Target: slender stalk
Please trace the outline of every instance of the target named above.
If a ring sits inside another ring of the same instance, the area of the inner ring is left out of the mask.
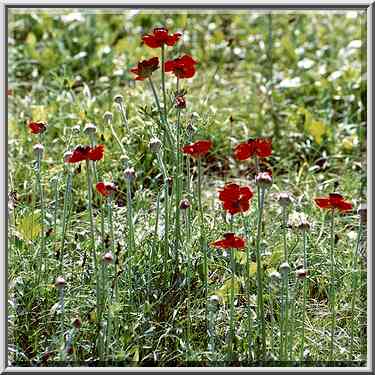
[[[91,242],[90,246],[91,246],[93,262],[94,272],[96,280],[96,297],[97,317],[100,318],[100,295],[98,275],[97,261],[97,257],[95,243],[95,233],[93,216],[92,199],[92,187],[91,172],[90,167],[89,160],[86,160],[86,173],[87,177],[88,199],[89,216],[90,222],[90,234]]]
[[[165,78],[165,46],[163,42],[161,49],[161,65],[162,67],[161,72],[162,90],[163,94],[164,114],[165,123],[167,124],[167,102],[166,97]]]
[[[246,283],[247,305],[247,326],[248,324],[247,330],[248,352],[248,360],[249,362],[253,360],[252,351],[251,352],[252,346],[252,333],[253,329],[252,324],[251,299],[251,295],[250,272],[250,261],[251,257],[250,252],[250,242],[248,239],[246,249]],[[248,219],[246,218],[244,221],[246,232],[249,239],[250,231]]]
[[[60,287],[62,288],[59,288],[59,298],[60,318],[60,327],[62,338],[62,349],[60,353],[60,357],[63,362],[65,359],[65,347],[64,328],[64,287]]]
[[[335,244],[334,225],[334,211],[332,208],[331,217],[331,238],[330,257],[330,261],[331,265],[330,270],[331,277],[330,294],[331,319],[331,333],[330,348],[329,361],[331,362],[333,361],[334,347],[334,336],[336,323],[335,300],[335,279],[334,248]]]
[[[353,358],[354,334],[354,324],[355,306],[357,295],[358,277],[357,273],[358,273],[357,267],[358,259],[358,255],[361,242],[362,230],[362,224],[359,225],[357,236],[357,241],[353,257],[352,264],[352,290],[351,313],[350,336],[350,353],[349,357],[351,361]]]
[[[190,348],[191,326],[191,283],[192,275],[191,252],[191,228],[188,211],[190,210],[189,208],[184,210],[184,216],[186,228],[186,241],[187,263],[187,337],[186,341],[187,345],[187,349],[186,356],[188,362],[190,358],[190,354],[191,346]]]
[[[134,236],[133,215],[132,206],[131,183],[131,178],[128,176],[126,185],[127,193],[127,210],[128,232],[128,255],[129,253],[128,262],[128,276],[130,284],[128,285],[131,291],[132,281],[133,265],[134,265],[133,261],[135,256],[135,243]]]
[[[280,347],[280,360],[283,361],[286,355],[287,347],[285,338],[288,336],[288,273],[284,271],[283,275],[282,296],[282,317],[280,327],[281,344]],[[284,257],[284,262],[288,262],[288,258],[287,235],[287,208],[283,206],[283,214],[282,212],[283,220],[283,235]]]
[[[72,188],[72,180],[73,174],[72,170],[69,170],[68,175],[66,181],[66,183],[64,195],[63,214],[61,230],[62,230],[61,238],[60,259],[60,274],[62,274],[63,268],[63,260],[65,241],[66,228],[67,226],[68,206],[70,201],[70,197]]]
[[[163,250],[164,258],[164,264],[166,272],[163,274],[166,282],[168,278],[168,265],[169,243],[169,238],[168,234],[169,230],[169,190],[168,177],[166,169],[160,151],[156,153],[157,155],[158,162],[163,175],[164,181],[164,252]]]
[[[204,217],[203,212],[201,191],[202,179],[202,168],[201,159],[199,156],[198,161],[198,187],[197,185],[198,193],[198,203],[200,223],[201,237],[201,246],[203,251],[204,263],[204,290],[206,318],[207,318],[207,311],[208,305],[207,307],[208,289],[208,265],[207,252],[205,234]]]
[[[260,328],[262,349],[261,352],[261,359],[265,359],[266,349],[266,331],[264,314],[263,291],[263,274],[260,250],[260,245],[262,228],[262,217],[263,213],[264,199],[265,189],[257,185],[258,195],[258,208],[257,227],[256,248],[256,252],[257,274],[256,272],[257,280],[257,302],[259,310],[260,317],[260,321],[258,321],[258,335]]]
[[[306,276],[303,280],[303,298],[302,319],[302,328],[301,339],[300,358],[301,363],[304,359],[304,351],[305,329],[305,316],[306,312],[307,292],[307,283]],[[307,262],[307,235],[306,230],[303,230],[303,244],[304,264],[304,268],[307,272],[308,263]]]
[[[230,361],[234,361],[233,351],[234,353],[234,340],[235,336],[234,323],[234,301],[235,279],[235,268],[234,249],[229,249],[230,253],[231,271],[231,278],[230,299],[230,336],[229,349]]]
[[[129,126],[127,117],[126,112],[126,110],[123,102],[119,102],[121,103],[118,103],[120,111],[121,119],[122,117],[123,124],[126,130],[129,132]]]
[[[47,256],[45,253],[45,214],[44,197],[41,176],[41,163],[42,153],[40,152],[38,153],[37,164],[37,182],[39,190],[40,205],[41,211],[41,238],[40,236],[41,248],[40,259],[44,259],[44,272],[48,272],[47,265]],[[41,267],[38,271],[38,280],[39,282],[39,278],[43,273]]]

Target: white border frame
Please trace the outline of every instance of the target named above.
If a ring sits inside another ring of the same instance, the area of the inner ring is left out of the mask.
[[[373,331],[371,310],[372,306],[372,231],[368,229],[367,298],[368,303],[367,308],[368,328],[367,361],[368,367],[262,367],[177,367],[58,367],[8,367],[7,348],[1,347],[0,360],[0,372],[6,371],[10,373],[19,372],[85,372],[190,372],[202,371],[207,372],[321,372],[362,372],[366,373],[373,372],[372,349]],[[329,6],[342,7],[344,11],[350,6],[357,8],[362,6],[367,7],[367,83],[368,87],[367,98],[367,163],[368,221],[368,228],[371,228],[372,218],[372,139],[373,135],[372,124],[372,108],[371,103],[373,86],[372,45],[373,1],[326,0],[304,1],[265,0],[261,1],[238,0],[232,3],[227,0],[206,0],[203,5],[199,0],[182,1],[177,2],[179,7],[193,5],[211,7],[225,6],[229,8],[237,6],[260,7],[268,8],[282,6],[286,8],[301,6],[311,7],[317,10]],[[2,116],[0,147],[2,151],[1,164],[1,178],[5,180],[1,184],[1,199],[0,234],[1,241],[0,262],[3,277],[0,283],[0,336],[4,345],[6,341],[6,299],[5,287],[7,283],[6,264],[7,234],[7,214],[8,199],[6,195],[7,173],[7,141],[5,104],[7,99],[6,90],[0,90],[0,112]],[[94,6],[100,9],[101,5],[106,7],[113,6],[152,6],[156,8],[163,5],[168,6],[177,5],[176,1],[166,0],[143,1],[131,0],[112,0],[107,3],[96,0],[83,0],[79,1],[69,0],[58,1],[54,0],[47,1],[23,0],[0,0],[0,9],[1,41],[4,41],[7,25],[5,21],[6,6],[37,6],[42,9],[44,4],[48,7],[56,5],[79,7]],[[7,88],[6,81],[7,77],[5,57],[6,53],[6,43],[0,43],[0,51],[1,55],[0,64],[0,83]]]

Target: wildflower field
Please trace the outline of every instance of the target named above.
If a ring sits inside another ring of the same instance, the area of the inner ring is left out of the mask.
[[[10,9],[8,16],[8,343],[9,366],[365,366],[367,361],[366,202],[366,16],[364,11],[184,11],[95,10],[63,9]]]

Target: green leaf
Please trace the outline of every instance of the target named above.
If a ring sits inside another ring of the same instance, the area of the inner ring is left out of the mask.
[[[232,284],[232,278],[228,278],[220,288],[213,293],[214,294],[218,295],[224,303],[228,303],[229,301]],[[234,297],[238,294],[240,286],[240,282],[237,277],[235,277],[234,282]]]
[[[41,232],[40,213],[33,213],[33,214],[26,216],[23,217],[20,221],[17,227],[17,231],[18,231],[22,239],[26,241],[32,241],[37,238],[40,234]]]

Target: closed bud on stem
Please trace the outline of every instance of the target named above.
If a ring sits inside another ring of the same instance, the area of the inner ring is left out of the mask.
[[[280,271],[281,275],[287,275],[289,272],[290,271],[290,267],[288,263],[287,262],[283,262],[280,266]]]
[[[132,181],[135,177],[135,171],[133,167],[128,167],[130,168],[126,168],[124,172],[125,179],[126,179],[130,181]]]
[[[358,214],[360,218],[360,224],[365,225],[367,222],[367,204],[365,203],[361,203],[357,211]]]
[[[196,132],[196,129],[193,124],[191,120],[188,124],[186,129],[187,131],[188,136],[192,137]]]
[[[209,297],[209,309],[212,311],[216,311],[219,307],[220,302],[220,298],[216,295],[213,295]]]
[[[38,158],[42,158],[44,149],[43,145],[39,144],[36,144],[33,148],[35,155]]]
[[[91,123],[89,123],[85,125],[84,129],[84,133],[87,135],[91,135],[96,133],[96,128],[95,124]]]
[[[161,145],[161,141],[157,138],[151,138],[149,143],[149,147],[152,152],[158,153],[160,151]]]
[[[291,194],[288,192],[280,192],[277,196],[277,200],[279,204],[281,207],[285,207],[289,206],[292,202]]]
[[[113,261],[113,256],[111,252],[107,252],[107,253],[103,255],[102,259],[105,265],[106,263],[107,265],[112,263]]]
[[[122,95],[116,95],[114,98],[114,102],[120,105],[121,104],[124,102],[124,99]]]
[[[296,275],[298,279],[303,280],[307,276],[308,272],[306,269],[302,268],[296,271]]]
[[[190,207],[190,203],[188,199],[182,199],[180,202],[180,209],[184,210],[189,208]]]
[[[65,284],[65,279],[61,276],[60,276],[56,278],[55,283],[56,288],[60,289],[64,288]]]
[[[113,118],[113,114],[110,112],[108,111],[104,113],[103,117],[104,121],[108,124],[112,123]]]
[[[298,229],[302,231],[306,231],[310,230],[311,226],[310,222],[305,217],[301,217],[299,223],[297,225]]]
[[[73,319],[72,322],[72,326],[77,329],[79,329],[80,328],[82,324],[81,320],[77,317]]]
[[[261,187],[266,188],[272,185],[272,176],[267,172],[261,172],[256,175],[255,180],[256,185],[258,185]]]

